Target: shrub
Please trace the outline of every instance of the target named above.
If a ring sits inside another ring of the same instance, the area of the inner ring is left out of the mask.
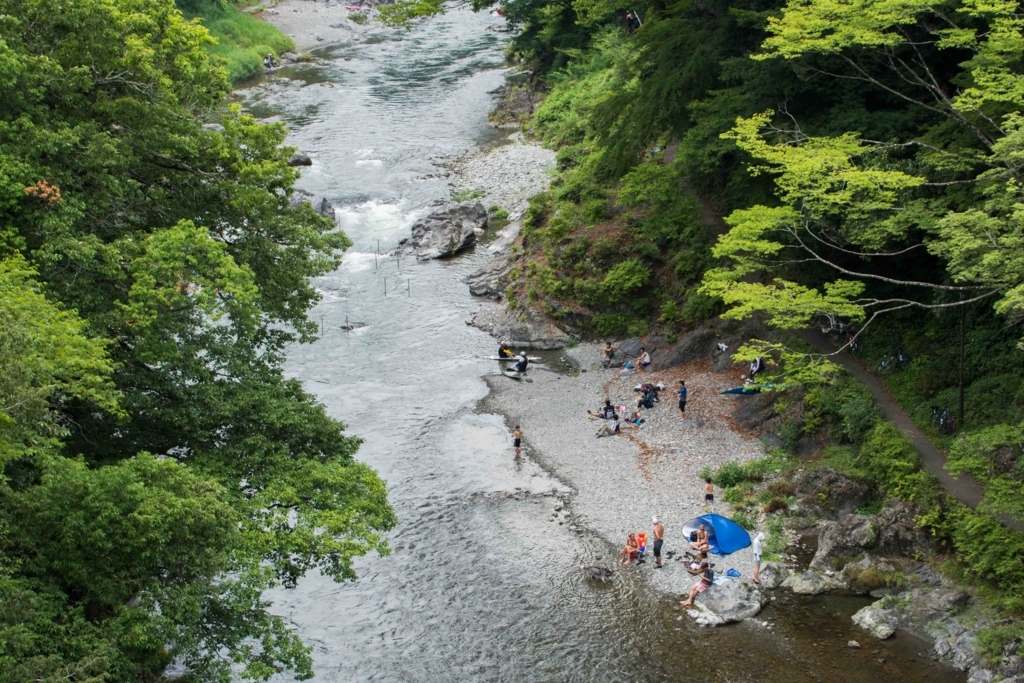
[[[491,218],[497,220],[507,220],[509,215],[508,211],[497,205],[492,205],[488,210]]]
[[[481,189],[468,189],[468,188],[453,192],[452,199],[455,202],[464,202],[483,197],[487,193]]]
[[[355,11],[350,13],[346,16],[349,20],[357,24],[362,25],[366,24],[368,18],[364,12]]]
[[[732,518],[733,521],[745,529],[752,530],[756,528],[756,516],[744,511],[734,511]]]
[[[773,497],[763,509],[764,513],[772,513],[777,511],[788,510],[788,505],[785,501]]]
[[[843,577],[850,585],[854,589],[864,592],[868,592],[895,584],[895,578],[892,574],[881,571],[873,567],[869,567],[862,570],[858,570],[851,568],[844,571]]]
[[[743,504],[746,500],[746,492],[738,486],[732,486],[725,489],[721,497],[723,501],[731,505]]]
[[[733,462],[727,462],[714,474],[713,483],[722,488],[736,487],[741,483],[746,481],[746,474],[743,467],[739,463]]]
[[[878,422],[865,439],[858,461],[862,464],[868,476],[879,482],[889,495],[909,500],[921,501],[929,494],[930,488],[927,476],[920,469],[918,456],[911,443],[890,422]]]
[[[629,259],[614,266],[605,277],[602,284],[606,295],[613,299],[627,296],[644,286],[650,280],[650,271],[636,259]]]

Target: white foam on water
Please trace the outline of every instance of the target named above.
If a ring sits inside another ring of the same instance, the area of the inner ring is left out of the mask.
[[[336,210],[339,226],[363,249],[367,250],[371,267],[376,246],[379,239],[382,252],[391,251],[400,237],[407,237],[407,231],[421,212],[404,210],[403,203],[388,203],[375,200],[371,200],[360,204],[344,206]],[[345,254],[344,260],[348,260],[354,256],[353,262],[361,264],[364,257],[355,252],[350,251]]]

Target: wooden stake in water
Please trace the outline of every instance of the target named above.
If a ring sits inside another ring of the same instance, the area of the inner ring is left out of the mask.
[[[321,326],[320,324],[321,332],[321,336],[323,336],[324,332],[324,317],[322,314],[321,319]]]
[[[411,297],[411,280],[407,280],[407,292],[409,297]]]
[[[387,294],[386,278],[386,276],[384,279],[384,295],[386,298]]]

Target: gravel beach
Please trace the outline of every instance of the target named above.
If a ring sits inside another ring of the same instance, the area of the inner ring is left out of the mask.
[[[568,507],[554,515],[555,523],[570,524],[593,531],[610,544],[605,564],[612,567],[629,532],[645,531],[651,539],[652,515],[658,515],[667,530],[664,551],[681,553],[689,547],[680,534],[684,523],[703,512],[703,482],[699,476],[704,467],[715,469],[728,461],[748,461],[762,457],[762,448],[755,434],[736,428],[730,416],[738,398],[718,392],[742,382],[742,368],[715,374],[703,359],[676,369],[624,375],[617,369],[600,368],[600,345],[584,344],[564,352],[586,371],[570,377],[535,365],[529,374],[532,382],[514,381],[500,375],[486,377],[492,392],[481,403],[478,410],[504,415],[511,430],[517,423],[524,429],[525,456],[534,458],[575,490]],[[632,388],[643,381],[666,384],[661,401],[650,410],[642,410],[645,423],[637,427],[624,424],[621,436],[596,438],[596,432],[602,421],[588,419],[587,410],[597,411],[607,397],[616,405],[634,406],[636,395]],[[681,562],[666,560],[664,569],[656,570],[651,556],[645,565],[632,565],[627,571],[642,571],[658,590],[683,594],[694,581]],[[735,567],[746,580],[752,575],[752,556],[749,548],[723,558],[714,558],[717,573]],[[674,390],[680,378],[685,380],[690,393],[686,420],[680,420]],[[714,510],[728,516],[728,506],[719,501]]]
[[[522,133],[514,132],[507,139],[509,144],[504,144],[452,163],[453,179],[452,186],[454,190],[482,190],[486,194],[479,200],[487,206],[497,205],[508,211],[511,220],[517,220],[525,209],[530,197],[545,190],[551,179],[550,173],[555,164],[555,153],[536,142],[525,140]]]
[[[324,3],[307,0],[286,0],[259,12],[256,16],[272,24],[292,38],[295,43],[297,53],[304,53],[319,47],[357,39],[380,25],[372,19],[361,25],[347,18],[351,12],[346,6],[357,4],[351,0],[345,1],[329,0]],[[375,13],[371,12],[368,16],[373,17]]]

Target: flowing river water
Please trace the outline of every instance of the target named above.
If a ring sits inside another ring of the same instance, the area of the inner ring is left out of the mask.
[[[237,96],[257,117],[287,122],[291,144],[312,154],[316,163],[303,171],[300,187],[335,203],[341,225],[354,242],[339,270],[315,281],[324,299],[311,315],[324,328],[319,342],[290,349],[287,370],[365,441],[357,455],[385,477],[400,523],[392,535],[393,555],[357,560],[358,582],[340,585],[315,574],[306,578],[293,590],[273,592],[274,610],[289,619],[314,651],[316,681],[446,682],[451,681],[831,681],[963,681],[965,677],[928,660],[928,644],[902,632],[881,644],[853,627],[848,616],[868,601],[858,598],[799,598],[784,591],[756,620],[720,629],[699,629],[674,608],[678,599],[651,591],[641,571],[620,571],[612,583],[596,586],[581,577],[580,564],[613,564],[614,550],[597,537],[548,522],[550,510],[569,487],[525,456],[515,458],[503,418],[474,411],[487,389],[481,377],[496,370],[482,355],[494,352],[494,340],[464,323],[477,307],[460,279],[484,262],[483,250],[450,261],[421,263],[374,256],[377,248],[389,253],[431,203],[451,193],[436,158],[464,154],[500,141],[485,119],[504,77],[503,34],[489,30],[495,18],[459,9],[405,31],[380,30],[317,52],[322,62],[281,69],[275,79],[248,85]],[[350,332],[342,328],[354,321],[367,324]],[[849,639],[860,640],[862,649],[847,648]]]

